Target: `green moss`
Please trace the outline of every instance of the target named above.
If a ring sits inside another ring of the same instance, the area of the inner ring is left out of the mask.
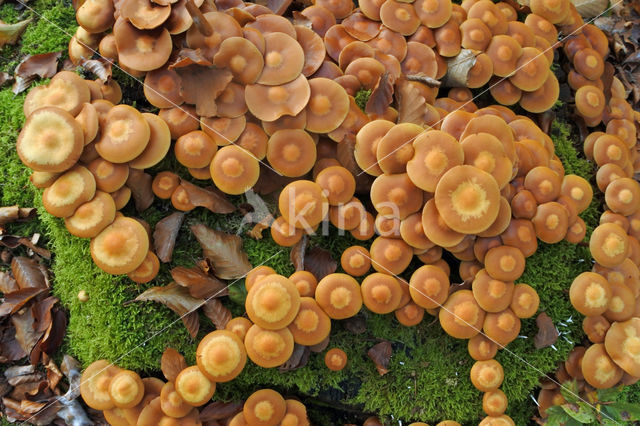
[[[371,90],[369,89],[360,89],[356,94],[355,99],[356,103],[361,110],[364,111],[369,98],[371,94]]]

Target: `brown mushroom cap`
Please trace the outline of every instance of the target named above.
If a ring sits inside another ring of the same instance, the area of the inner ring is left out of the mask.
[[[260,280],[265,277],[276,273],[275,269],[265,265],[261,265],[254,268],[248,272],[245,278],[245,288],[248,292],[253,286],[256,283]]]
[[[344,19],[341,22],[346,32],[357,39],[357,40],[362,42],[370,40],[378,34],[380,30],[380,19],[373,20],[368,17],[361,11],[356,10]],[[325,34],[322,34],[314,28],[314,31],[322,37]],[[313,27],[313,20],[312,25]]]
[[[396,217],[403,219],[419,210],[422,205],[422,191],[412,183],[407,174],[397,174],[393,175],[384,175],[378,176],[371,186],[371,199],[376,210],[383,215]]]
[[[245,337],[245,345],[247,354],[252,361],[258,365],[267,368],[275,367],[285,362],[293,354],[294,344],[293,336],[287,327],[279,330],[266,330],[254,324],[248,331]]]
[[[628,150],[625,144],[616,136],[607,134],[603,134],[596,139],[593,145],[593,157],[596,163],[600,167],[610,163],[615,164],[623,168],[628,161]]]
[[[474,166],[492,175],[501,190],[511,179],[513,165],[510,160],[506,155],[502,144],[499,139],[488,133],[481,132],[467,136],[461,140],[460,145],[464,152],[464,163],[470,165]]]
[[[188,405],[198,407],[210,401],[215,392],[216,386],[215,382],[210,381],[201,371],[198,366],[191,366],[182,370],[175,379],[175,389],[178,394]]]
[[[451,336],[460,339],[471,338],[479,333],[485,318],[485,311],[480,308],[475,299],[471,290],[460,290],[450,295],[438,313],[440,323],[445,332]]]
[[[370,249],[372,265],[375,270],[383,273],[397,275],[402,273],[408,266],[413,256],[413,249],[401,239],[378,237],[373,242]]]
[[[593,343],[604,343],[606,334],[611,324],[605,317],[601,316],[589,316],[584,318],[582,323],[582,327],[589,340]]]
[[[525,189],[522,189],[514,195],[511,201],[511,208],[514,218],[531,219],[535,216],[538,206],[534,196],[531,192]]]
[[[115,164],[99,157],[87,164],[87,168],[92,174],[95,180],[97,189],[106,192],[114,192],[122,187],[126,182],[129,176],[129,167],[125,164]]]
[[[331,329],[331,321],[328,315],[321,308],[313,297],[302,297],[300,300],[300,308],[295,318],[288,326],[293,336],[294,342],[301,345],[310,346],[318,344],[328,337]]]
[[[534,47],[523,47],[521,55],[516,63],[515,74],[508,79],[516,86],[523,91],[534,91],[538,89],[544,84],[550,65],[545,57],[540,50]]]
[[[109,395],[109,386],[112,378],[122,370],[106,360],[98,360],[89,365],[83,372],[80,382],[80,392],[84,401],[88,406],[97,410],[107,410],[115,406]]]
[[[264,277],[252,285],[246,298],[245,305],[249,318],[256,324],[265,329],[272,330],[277,330],[285,327],[292,322],[298,312],[300,305],[300,296],[296,287],[290,280],[285,277],[275,274]]]
[[[341,268],[348,274],[354,276],[363,276],[368,272],[371,266],[371,256],[369,252],[365,247],[359,246],[350,246],[341,254]]]
[[[585,85],[578,88],[575,94],[575,99],[576,107],[580,115],[587,118],[593,118],[600,117],[603,112],[606,105],[604,94],[602,90],[592,85]]]
[[[180,177],[175,174],[174,172],[164,171],[157,174],[154,178],[152,182],[152,190],[154,194],[158,197],[162,199],[170,199],[173,193],[180,183]]]
[[[512,298],[512,301],[509,307],[519,318],[529,318],[533,316],[538,309],[540,301],[539,297],[535,289],[527,284],[521,283],[515,285]]]
[[[162,412],[167,416],[174,418],[181,418],[187,415],[192,410],[192,406],[185,402],[175,388],[175,383],[170,381],[163,386],[160,396],[160,404]]]
[[[305,56],[302,48],[295,38],[295,31],[293,37],[283,33],[275,32],[264,35],[265,41],[264,66],[262,72],[257,79],[257,83],[265,85],[278,85],[285,84],[292,81],[300,75],[303,69]]]
[[[300,229],[307,229],[312,228],[319,224],[327,215],[329,206],[326,198],[323,193],[322,188],[313,181],[299,180],[291,183],[286,186],[281,193],[279,199],[279,208],[282,215],[287,222]]]
[[[294,283],[301,297],[314,297],[317,284],[317,280],[311,272],[307,271],[297,271],[288,278]]]
[[[136,169],[143,169],[151,167],[155,165],[164,159],[170,147],[171,141],[171,136],[169,128],[166,122],[157,115],[143,112],[143,116],[150,128],[150,136],[149,141],[143,152],[134,159],[129,162],[129,166]]]
[[[174,146],[174,152],[177,160],[186,167],[193,168],[200,168],[208,166],[219,148],[216,144],[205,132],[198,130],[194,130],[179,137]]]
[[[252,84],[256,82],[263,70],[264,64],[263,53],[250,41],[242,37],[231,37],[222,41],[216,54],[213,59],[214,64],[221,68],[227,67],[232,73],[236,82],[242,84]]]
[[[109,386],[109,395],[115,406],[119,408],[131,408],[138,404],[141,401],[144,394],[144,386],[142,381],[138,374],[133,371],[127,370],[122,370],[114,376],[111,379]]]
[[[477,361],[486,361],[494,358],[497,353],[498,347],[495,342],[492,341],[482,334],[477,334],[470,338],[467,345],[468,351],[471,358]]]
[[[464,239],[465,234],[454,231],[446,224],[443,218],[438,211],[435,204],[435,200],[431,199],[424,206],[422,213],[422,222],[424,231],[427,238],[437,245],[443,247],[450,247],[460,243]]]
[[[444,25],[434,30],[434,37],[436,41],[436,49],[439,56],[442,57],[449,58],[454,57],[460,53],[461,47],[461,35],[458,22],[451,20]]]
[[[286,404],[284,398],[276,391],[269,389],[261,389],[248,397],[244,404],[243,411],[244,416],[248,424],[259,426],[267,426],[278,425],[285,415],[286,411]]]
[[[61,172],[67,170],[77,162],[80,157],[84,143],[84,134],[82,128],[72,115],[57,107],[44,107],[31,114],[27,119],[16,143],[16,150],[22,162],[33,170],[45,172]]]
[[[413,146],[415,153],[412,159],[408,161],[406,167],[408,176],[415,185],[424,190],[430,192],[435,192],[437,184],[442,176],[451,168],[462,164],[464,154],[461,146],[454,137],[442,131],[436,130],[430,130],[419,135],[413,142]]]
[[[140,266],[133,271],[127,274],[129,278],[133,281],[137,283],[147,283],[156,278],[159,272],[160,266],[160,262],[156,255],[150,250]]]
[[[120,64],[137,71],[150,71],[159,68],[167,62],[171,53],[172,48],[171,37],[168,31],[164,28],[160,28],[152,30],[140,30],[136,28],[128,21],[124,19],[118,19],[114,25],[114,30],[115,40],[118,50],[118,60]]]
[[[185,102],[180,92],[181,80],[179,74],[174,70],[164,68],[160,68],[149,72],[145,75],[144,86],[144,93],[147,100],[153,105],[159,108],[168,108],[178,106]]]
[[[621,264],[628,255],[629,247],[627,234],[619,225],[612,223],[605,223],[595,228],[590,239],[589,246],[591,254],[597,263],[607,267],[613,267]]]
[[[402,3],[395,0],[388,0],[383,3],[380,8],[380,19],[384,26],[405,36],[408,36],[414,33],[417,29],[421,22],[412,4],[408,3]]]
[[[243,342],[236,334],[231,331],[225,330],[217,330],[206,335],[199,343],[196,353],[196,358],[197,364],[203,374],[211,380],[219,383],[233,380],[243,369],[246,362],[247,354]]]
[[[586,316],[597,316],[605,313],[607,309],[612,296],[611,287],[608,281],[599,274],[592,272],[583,272],[573,280],[570,290],[570,300],[575,309]]]
[[[106,119],[106,127],[102,129],[100,139],[96,142],[95,147],[99,154],[105,159],[114,163],[122,163],[130,161],[136,158],[145,150],[150,138],[150,127],[143,115],[134,108],[127,105],[121,104],[111,108],[107,114]]]
[[[479,390],[483,392],[488,392],[496,390],[501,385],[504,378],[504,372],[502,366],[498,361],[491,359],[492,360],[480,361],[476,361],[472,367],[470,373],[470,378],[473,385]]]
[[[394,314],[399,323],[403,325],[408,327],[418,325],[422,320],[424,316],[425,309],[419,306],[413,302],[408,302],[403,306],[395,310]]]
[[[380,169],[386,174],[394,174],[405,172],[407,162],[414,156],[414,148],[411,142],[425,130],[422,127],[412,123],[402,123],[394,126],[378,141],[376,155]]]
[[[311,78],[308,83],[310,88],[310,97],[306,108],[307,116],[306,131],[318,133],[327,133],[336,129],[347,116],[349,109],[349,98],[344,88],[334,81],[327,78]]]
[[[335,371],[339,371],[343,369],[346,365],[348,360],[347,355],[344,351],[338,348],[333,348],[326,352],[324,359],[325,364],[330,370]]]
[[[389,130],[395,126],[394,122],[378,119],[365,124],[358,132],[356,136],[356,144],[354,150],[354,157],[360,168],[369,175],[378,176],[383,173],[377,162],[377,148],[380,141]]]
[[[614,212],[619,213],[625,216],[629,216],[637,212],[640,208],[640,184],[636,180],[629,178],[623,177],[613,181],[607,186],[605,194],[605,200],[608,207]]]
[[[614,322],[606,333],[604,344],[607,352],[614,362],[627,373],[636,377],[640,376],[640,318],[635,317],[623,322]]]
[[[426,309],[434,309],[441,306],[447,299],[450,285],[448,276],[441,268],[431,265],[424,265],[416,270],[411,277],[409,290],[413,301],[418,305]]]
[[[149,238],[145,229],[139,222],[134,219],[125,217],[117,217],[114,221],[95,237],[91,241],[91,254],[94,261],[98,267],[108,273],[116,275],[128,273],[136,269],[144,260],[147,254],[149,247]]]
[[[588,79],[595,80],[601,77],[604,71],[604,62],[602,56],[595,50],[591,48],[585,48],[578,51],[573,58],[573,63],[576,71]]]
[[[72,215],[79,206],[93,198],[95,194],[96,187],[95,180],[91,172],[81,165],[77,165],[58,177],[53,184],[45,189],[42,196],[43,206],[47,212],[57,217],[68,217]]]
[[[349,202],[353,197],[356,184],[355,179],[349,170],[341,166],[332,166],[324,169],[315,177],[315,182],[321,186],[326,193],[327,199],[330,205],[335,206]]]
[[[481,308],[488,312],[498,312],[508,308],[511,302],[514,289],[514,284],[510,281],[507,282],[492,278],[484,268],[473,277],[472,290],[475,298]]]
[[[229,331],[235,334],[243,342],[248,330],[253,324],[250,320],[244,317],[235,317],[230,320],[225,327],[225,330]]]
[[[497,217],[499,210],[500,191],[495,179],[487,173],[473,166],[462,165],[453,167],[442,176],[437,185],[434,198],[437,209],[445,223],[453,230],[462,233],[472,234],[484,231],[494,222]]]
[[[402,295],[401,285],[395,277],[386,274],[380,273],[374,273],[366,276],[361,285],[361,289],[363,302],[368,309],[374,313],[383,314],[389,313],[398,308]]]
[[[549,70],[544,84],[537,90],[530,92],[523,92],[522,97],[519,104],[526,110],[533,113],[541,113],[551,108],[558,99],[559,91],[559,84],[557,79],[551,70]]]
[[[483,330],[486,336],[502,348],[512,341],[516,339],[520,331],[521,325],[521,321],[509,307],[503,311],[495,313],[487,313],[483,325]]]
[[[235,145],[229,145],[221,148],[210,163],[210,171],[213,182],[220,190],[228,194],[238,195],[243,193],[255,185],[258,179],[260,171],[258,160],[250,153],[244,149]]]
[[[622,377],[624,371],[618,367],[607,353],[604,344],[598,343],[590,346],[586,351],[582,359],[582,371],[585,381],[590,385],[598,389],[605,389],[613,387]]]
[[[400,236],[405,242],[415,249],[422,250],[427,250],[433,247],[435,244],[426,237],[422,222],[422,214],[419,212],[409,216],[400,222]]]
[[[460,30],[462,35],[461,46],[466,49],[470,49],[484,51],[487,47],[492,37],[491,29],[479,18],[469,18],[460,25]]]
[[[84,104],[91,101],[89,88],[85,80],[74,72],[68,71],[61,71],[56,74],[47,86],[40,86],[32,89],[25,99],[23,109],[25,117],[29,117],[35,110],[43,107],[52,106],[57,107],[66,111],[75,117],[82,109]]]
[[[450,18],[452,14],[452,5],[450,1],[436,0],[417,0],[414,4],[415,11],[423,24],[429,28],[438,28],[445,24]]]
[[[548,167],[542,166],[538,166],[530,170],[526,175],[524,183],[524,187],[531,192],[539,204],[550,202],[555,200],[560,195],[561,187],[561,178],[558,174]]]
[[[502,12],[493,2],[486,0],[482,0],[473,3],[467,11],[467,19],[472,19],[477,18],[482,20],[489,28],[494,36],[506,33],[508,29],[508,21]]]
[[[311,170],[316,160],[316,147],[314,142],[310,135],[305,131],[300,129],[284,129],[279,130],[272,134],[267,145],[267,152],[266,156],[271,166],[278,172],[288,177],[296,177],[304,175]]]
[[[636,304],[633,291],[628,287],[622,284],[614,283],[610,283],[611,289],[611,297],[607,311],[602,315],[608,320],[613,323],[615,321],[625,321],[629,319],[634,315]]]
[[[571,174],[565,176],[562,181],[561,188],[561,194],[566,196],[573,200],[578,214],[582,212],[590,205],[593,195],[593,190],[588,181],[581,177],[576,175]]]
[[[363,302],[360,287],[357,281],[352,277],[345,274],[335,273],[328,275],[320,280],[316,289],[316,300],[322,309],[333,319],[343,319],[351,317],[357,314],[361,307]]]
[[[561,241],[565,237],[568,227],[568,216],[567,209],[561,204],[557,202],[550,202],[539,205],[532,220],[536,232],[536,236],[542,241],[551,244]]]
[[[295,227],[287,222],[284,217],[280,216],[271,223],[270,230],[272,238],[276,244],[285,247],[290,247],[296,244],[301,239],[304,234],[304,231]]]
[[[76,10],[76,20],[85,30],[91,33],[100,33],[107,30],[113,26],[114,18],[114,7],[113,3],[99,0],[90,0],[82,3]]]
[[[259,119],[265,121],[273,121],[284,115],[289,115],[294,116],[300,113],[307,105],[310,99],[311,93],[310,83],[303,74],[288,83],[276,86],[270,86],[258,84],[247,85],[245,89],[245,102],[250,112]],[[345,117],[348,110],[348,97],[344,92],[347,104],[345,111]],[[344,91],[337,83],[334,83],[339,87]],[[338,127],[339,123],[334,127]]]
[[[94,198],[87,202],[78,206],[73,215],[65,218],[65,225],[68,231],[73,235],[83,238],[93,238],[114,220],[116,208],[113,198],[107,193],[100,191],[96,191]]]
[[[373,215],[367,211],[364,218],[357,227],[349,231],[353,237],[357,240],[362,241],[366,241],[370,239],[375,235],[374,220]]]
[[[517,63],[522,54],[522,48],[519,44],[513,37],[506,35],[495,35],[491,40],[487,48],[486,52],[493,61],[493,70],[494,74],[500,77],[509,77],[516,69]]]

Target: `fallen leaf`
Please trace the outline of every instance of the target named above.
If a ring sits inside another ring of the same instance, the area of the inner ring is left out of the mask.
[[[5,84],[13,79],[13,78],[9,73],[5,72],[0,72],[0,87],[1,87]]]
[[[25,288],[9,293],[4,293],[4,302],[0,306],[0,317],[15,313],[23,307],[26,303],[48,289],[42,288],[28,287],[30,288]]]
[[[37,77],[44,78],[49,78],[54,76],[57,71],[58,60],[63,52],[52,52],[27,56],[16,68],[14,73],[15,81],[12,90],[13,94],[18,94],[26,90]]]
[[[215,100],[225,89],[232,79],[233,75],[229,70],[206,67],[198,65],[189,65],[191,66],[176,69],[181,78],[181,88],[180,92],[185,102],[191,104],[195,105],[197,116],[211,117],[216,115],[217,109]]]
[[[423,126],[425,123],[424,117],[425,111],[425,104],[426,102],[419,89],[404,79],[402,79],[397,82],[396,94],[398,107],[398,123],[411,123]]]
[[[392,351],[392,347],[390,341],[384,341],[375,345],[368,350],[367,354],[374,363],[378,372],[381,376],[389,372],[388,368]]]
[[[10,274],[0,271],[0,293],[7,294],[19,290],[19,287],[17,283]]]
[[[168,69],[173,70],[186,67],[193,65],[204,66],[213,66],[212,62],[205,58],[204,54],[202,53],[201,49],[193,49],[183,48],[178,52],[176,56],[172,58],[169,62]]]
[[[197,299],[191,296],[187,288],[181,286],[174,282],[172,282],[167,285],[150,288],[138,296],[132,301],[150,301],[163,304],[180,316],[192,337],[197,333],[197,328],[199,325],[196,311],[203,303],[203,299]]]
[[[15,385],[10,394],[10,398],[17,400],[24,400],[30,397],[32,397],[47,389],[49,386],[48,381],[42,376],[36,376],[33,381],[29,381]]]
[[[83,59],[79,65],[89,71],[93,74],[104,84],[110,81],[112,77],[112,62],[105,59],[101,57],[97,59]]]
[[[442,81],[442,86],[449,87],[467,87],[467,78],[469,71],[476,63],[476,54],[472,51],[468,49],[462,49],[458,55],[447,60],[447,72]]]
[[[315,277],[319,281],[327,275],[335,272],[337,268],[337,263],[331,256],[330,252],[319,247],[316,246],[307,251],[305,256],[304,263],[305,270],[311,272]]]
[[[52,321],[52,313],[51,311],[53,307],[58,301],[58,299],[52,296],[50,296],[43,300],[37,302],[32,305],[31,309],[32,309],[35,322],[35,330],[41,332],[46,331],[49,327]]]
[[[4,377],[0,376],[0,397],[4,397],[5,396],[11,391],[12,387]]]
[[[26,382],[24,380],[20,380],[20,377],[26,377],[31,376],[35,374],[40,374],[36,370],[35,366],[31,365],[19,365],[9,367],[4,371],[4,375],[11,385],[14,386],[17,384]]]
[[[607,61],[605,65],[604,71],[601,78],[603,85],[603,90],[605,97],[605,104],[608,105],[611,98],[611,87],[615,73],[615,69],[611,63]]]
[[[246,253],[242,249],[242,238],[237,235],[229,234],[219,231],[211,229],[201,224],[190,226],[191,230],[203,249],[203,253],[204,257],[210,260],[214,270],[214,274],[221,279],[236,279],[245,276],[252,268]]]
[[[341,322],[344,328],[356,335],[364,333],[367,329],[366,320],[363,315],[359,313],[355,316],[344,320]]]
[[[378,116],[382,116],[390,105],[393,100],[394,89],[389,71],[381,75],[372,91],[365,107],[365,112],[368,114],[374,114]]]
[[[28,19],[12,24],[7,24],[1,21],[0,22],[0,49],[7,44],[15,44],[22,33],[26,28],[28,24],[32,22],[32,19]]]
[[[291,249],[290,255],[290,259],[296,271],[304,271],[305,254],[307,246],[308,240],[308,236],[305,234]]]
[[[2,331],[0,342],[0,362],[7,362],[16,361],[23,358],[28,354],[24,351],[16,339],[15,333],[16,329],[12,326],[10,327],[5,327]]]
[[[204,299],[222,297],[228,295],[227,284],[214,277],[210,276],[205,273],[198,267],[189,268],[183,267],[176,267],[171,270],[171,275],[175,282],[184,287],[187,287],[191,296],[195,298]]]
[[[45,277],[38,265],[33,259],[21,256],[17,256],[12,259],[11,266],[12,273],[20,288],[27,288],[31,287],[38,288],[43,288],[47,287]]]
[[[176,212],[157,222],[153,235],[154,246],[155,252],[159,260],[164,263],[170,262],[178,233],[185,216],[185,214],[181,212]]]
[[[223,196],[215,192],[204,189],[187,181],[182,180],[180,184],[183,187],[187,194],[189,199],[194,206],[203,207],[214,213],[226,214],[234,212],[236,210],[235,206],[231,203]]]
[[[536,319],[536,324],[538,328],[538,332],[534,338],[534,345],[536,349],[539,349],[553,345],[556,341],[559,335],[558,331],[553,323],[553,321],[545,312],[541,312]]]
[[[322,352],[326,349],[330,342],[330,338],[328,335],[323,341],[315,345],[309,346],[310,351],[316,353],[318,353]]]
[[[36,253],[42,257],[50,260],[51,255],[50,251],[43,248],[37,247],[33,241],[27,238],[11,235],[0,235],[0,245],[1,245],[10,249],[14,249],[20,246],[25,246],[33,253],[29,253],[29,255]]]
[[[134,200],[136,210],[140,213],[150,207],[155,198],[152,189],[152,183],[153,179],[151,175],[139,169],[130,168],[129,175],[126,182],[126,186],[131,190],[131,195]]]
[[[301,345],[296,343],[292,354],[288,360],[285,363],[278,367],[278,371],[283,372],[292,371],[303,367],[307,365],[310,356],[310,352],[309,347]]]
[[[355,146],[355,135],[347,134],[343,140],[337,145],[336,154],[337,159],[343,167],[344,167],[354,176],[356,183],[355,193],[369,193],[374,177],[366,173],[364,173],[357,163],[354,156]]]
[[[166,348],[161,358],[161,370],[165,378],[169,381],[174,381],[180,372],[188,366],[185,359],[183,355],[176,350],[172,348]]]
[[[243,405],[242,401],[225,402],[217,401],[209,404],[200,411],[199,420],[203,423],[226,419],[231,417],[242,411]]]
[[[21,208],[15,204],[14,206],[0,207],[0,227],[12,222],[23,221],[31,219],[35,216],[36,212],[35,208]],[[0,84],[1,87],[1,81]]]
[[[31,309],[24,309],[24,310],[11,316],[11,321],[15,328],[15,333],[16,339],[23,351],[29,354],[35,346],[40,338],[43,334],[43,332],[39,332],[35,330],[35,322]]]
[[[52,359],[48,359],[47,363],[45,365],[47,379],[50,389],[54,390],[58,385],[63,376],[63,374],[55,363]]]
[[[232,317],[231,311],[223,305],[221,301],[217,299],[212,299],[207,301],[206,301],[203,307],[203,313],[212,321],[215,326],[217,330],[223,330]]]
[[[188,313],[185,315],[181,316],[181,320],[185,326],[189,334],[192,338],[196,337],[199,330],[200,323],[199,321],[199,317],[197,312],[193,311]]]
[[[62,310],[55,308],[52,314],[52,320],[41,341],[39,344],[41,351],[49,355],[51,355],[59,348],[62,343],[66,333],[67,323],[67,318],[65,314]]]

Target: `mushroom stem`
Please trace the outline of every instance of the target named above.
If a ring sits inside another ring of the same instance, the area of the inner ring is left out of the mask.
[[[200,10],[195,4],[193,0],[186,0],[186,8],[192,18],[195,25],[200,33],[202,33],[206,37],[213,35],[213,29]]]

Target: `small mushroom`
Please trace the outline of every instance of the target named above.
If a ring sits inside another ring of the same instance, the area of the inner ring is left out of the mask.
[[[109,386],[109,395],[114,404],[118,408],[131,408],[137,405],[142,399],[145,391],[143,382],[139,375],[133,371],[129,370],[122,370],[112,377]]]
[[[272,368],[280,365],[290,358],[294,348],[294,343],[293,336],[287,327],[279,330],[266,330],[254,324],[248,331],[245,337],[245,345],[247,354],[254,363],[265,368]]]
[[[605,313],[607,309],[612,296],[611,287],[606,279],[597,273],[591,272],[583,272],[573,280],[570,290],[570,300],[575,309],[586,316],[597,316]]]
[[[281,216],[274,220],[271,224],[270,230],[272,238],[278,245],[285,247],[290,247],[296,244],[303,237],[304,233],[302,229],[299,229],[287,222],[284,217]]]
[[[475,276],[472,283],[472,290],[475,298],[481,308],[488,312],[499,312],[509,307],[514,291],[514,284],[510,281],[504,281],[492,278],[485,269],[481,269]]]
[[[477,334],[469,339],[467,346],[469,354],[471,358],[477,361],[485,361],[493,359],[497,353],[498,347],[495,342],[494,342],[488,338],[483,334]]]
[[[504,378],[504,372],[502,366],[498,361],[491,359],[492,360],[480,361],[476,361],[473,365],[470,372],[470,378],[473,385],[479,390],[483,392],[488,392],[496,390],[501,385]]]
[[[395,277],[381,273],[374,273],[366,276],[361,285],[361,289],[363,302],[368,309],[374,313],[383,314],[390,313],[398,308],[402,295],[401,285]]]
[[[592,256],[596,262],[603,266],[610,267],[614,267],[622,263],[628,254],[629,246],[627,234],[620,226],[613,223],[605,223],[595,228],[591,236],[589,243],[589,248]]]
[[[640,376],[640,360],[638,356],[640,344],[640,318],[635,317],[623,322],[614,322],[608,330],[604,342],[607,353],[615,363],[618,366],[623,369],[626,373],[636,377]]]
[[[618,367],[607,353],[605,349],[605,345],[601,343],[597,343],[590,346],[585,352],[582,359],[582,372],[587,383],[597,389],[607,389],[613,387],[622,378],[623,370]]]
[[[445,332],[454,338],[465,339],[471,338],[479,333],[485,320],[485,311],[480,308],[475,299],[471,290],[459,290],[448,297],[446,301],[438,313],[440,323]]]
[[[204,375],[214,382],[221,383],[231,381],[241,373],[246,363],[247,354],[243,342],[234,332],[226,330],[216,330],[206,335],[199,343],[196,353],[196,361],[199,368]]]
[[[244,404],[242,412],[248,424],[259,426],[265,426],[278,425],[284,417],[286,412],[286,403],[283,397],[276,391],[269,389],[262,389],[255,392],[248,397]]]
[[[509,307],[503,311],[495,313],[487,313],[483,325],[483,331],[488,338],[496,343],[500,348],[504,347],[509,343],[516,339],[520,331],[521,325],[521,321]]]
[[[561,241],[566,235],[568,228],[568,214],[566,208],[558,202],[548,202],[538,206],[536,210],[535,216],[531,219],[536,231],[536,236],[542,241],[551,244]]]
[[[317,280],[311,272],[307,271],[297,271],[288,278],[294,283],[301,297],[314,297],[317,284]]]
[[[94,197],[96,188],[95,179],[89,170],[80,165],[76,165],[71,169],[58,177],[53,184],[45,189],[42,195],[43,206],[47,212],[55,216],[64,218],[73,215],[77,208]]]
[[[277,330],[287,326],[291,323],[297,314],[300,306],[300,296],[296,287],[289,279],[280,275],[275,274],[269,275],[254,283],[248,293],[245,303],[245,307],[248,315],[252,322],[265,329],[270,330]]]
[[[511,303],[509,307],[517,317],[523,319],[532,317],[538,309],[540,301],[538,294],[535,289],[527,284],[520,283],[515,285]]]
[[[335,371],[339,371],[343,369],[346,365],[348,361],[347,354],[342,350],[338,348],[333,348],[326,352],[324,359],[325,364],[330,370]]]
[[[349,318],[356,315],[359,311],[363,302],[360,287],[357,281],[352,277],[348,275],[339,273],[332,273],[321,279],[316,288],[315,298],[319,305],[327,314],[331,319],[342,319]]]
[[[260,171],[258,160],[250,153],[241,147],[234,145],[229,145],[221,148],[213,158],[210,165],[210,171],[213,182],[219,189],[225,193],[235,195],[242,194],[255,185],[258,179]]]
[[[117,217],[117,218],[101,232],[91,240],[91,254],[94,261],[98,267],[108,273],[115,275],[129,273],[136,269],[144,260],[147,255],[149,247],[149,237],[144,227],[135,219],[124,217]]]
[[[301,297],[299,310],[293,321],[287,326],[293,336],[294,342],[300,345],[312,346],[320,343],[328,337],[331,329],[331,320],[327,314],[321,308],[313,297]]]
[[[448,275],[441,268],[431,265],[424,265],[417,269],[412,275],[409,284],[409,290],[411,295],[411,299],[419,306],[426,309],[434,309],[441,306],[448,299],[450,285]]]
[[[93,199],[79,206],[71,216],[65,218],[65,226],[72,235],[83,238],[93,238],[107,226],[112,223],[115,218],[116,207],[113,198],[107,193],[97,190]]]
[[[210,381],[201,371],[198,366],[191,366],[182,370],[175,379],[174,387],[176,392],[180,395],[184,402],[191,406],[198,407],[205,404],[210,401],[215,392],[216,386],[215,382]]]
[[[112,379],[115,376],[122,370],[106,360],[97,360],[90,364],[83,372],[80,382],[80,393],[85,403],[90,407],[97,410],[109,410],[115,406],[109,394],[109,386]]]
[[[316,160],[317,156],[315,143],[311,137],[306,131],[298,129],[284,129],[279,130],[272,134],[267,145],[267,152],[266,157],[272,167],[278,172],[287,177],[296,177],[303,176],[311,170]]]
[[[321,187],[313,181],[299,180],[291,183],[286,186],[281,193],[279,199],[279,208],[282,215],[288,223],[300,229],[309,229],[315,227],[327,216],[329,205]]]

